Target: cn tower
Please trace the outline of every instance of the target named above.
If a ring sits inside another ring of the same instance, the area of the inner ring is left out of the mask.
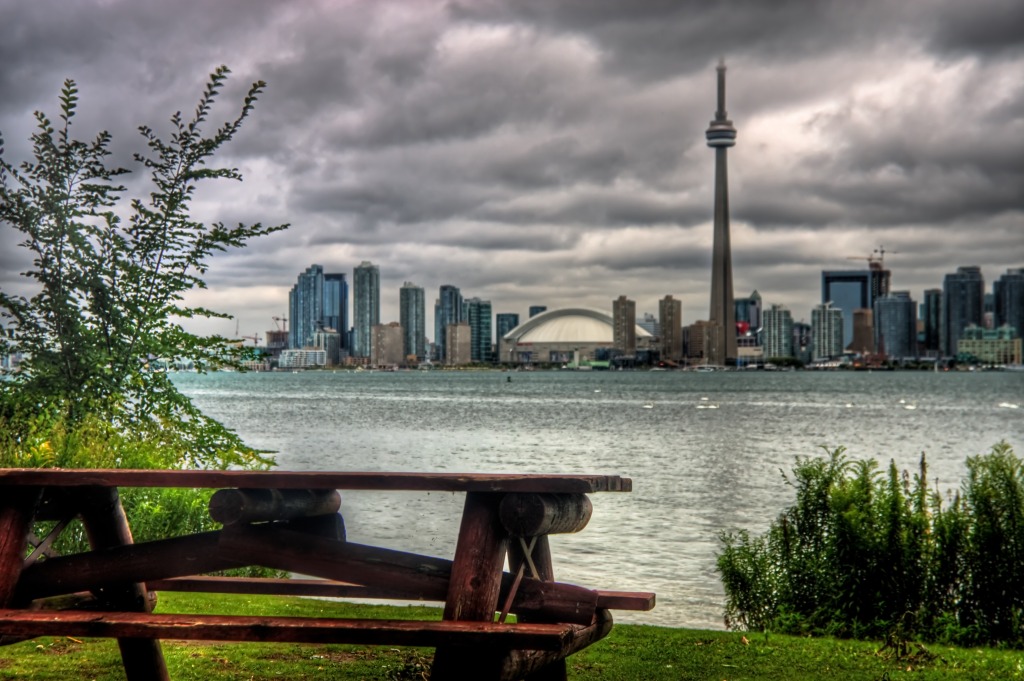
[[[717,111],[706,132],[707,145],[715,150],[715,185],[713,253],[710,310],[709,319],[714,330],[707,356],[710,364],[725,365],[736,360],[737,349],[731,253],[728,190],[727,149],[735,145],[736,129],[727,116],[725,105],[725,64],[722,60],[717,67]]]

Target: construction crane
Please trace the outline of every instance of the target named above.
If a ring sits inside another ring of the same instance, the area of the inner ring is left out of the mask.
[[[277,330],[287,332],[287,325],[288,319],[283,317],[273,316],[272,318],[276,326]],[[283,324],[283,329],[282,326],[282,322]]]
[[[252,340],[255,347],[259,345],[260,340],[260,336],[257,334],[250,336],[239,336],[243,340]]]
[[[887,251],[881,244],[878,248],[874,249],[871,255],[867,256],[847,256],[847,259],[867,260],[870,266],[876,264],[881,268],[884,264],[884,257],[886,253],[900,253],[896,251]]]

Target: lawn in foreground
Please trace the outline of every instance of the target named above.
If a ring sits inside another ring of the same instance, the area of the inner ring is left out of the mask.
[[[754,681],[840,679],[873,681],[963,679],[1024,679],[1024,652],[911,645],[909,653],[899,657],[878,643],[628,625],[616,625],[608,638],[569,658],[569,678],[617,681]],[[327,646],[290,644],[217,644],[164,641],[164,651],[173,681],[269,681],[275,679],[421,681],[426,678],[433,650],[427,649],[338,645]],[[0,648],[0,679],[123,681],[124,677],[116,644],[111,640],[44,637]],[[159,612],[303,616],[377,617],[393,619],[440,618],[437,608],[354,605],[314,599],[161,593]]]

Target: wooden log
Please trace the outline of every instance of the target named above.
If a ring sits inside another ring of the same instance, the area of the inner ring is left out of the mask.
[[[31,487],[25,488],[3,489],[0,501],[0,607],[7,607],[15,603],[16,585],[23,568],[23,564],[28,535],[30,531],[35,508],[42,490]]]
[[[117,599],[118,590],[124,591],[124,584],[144,583],[150,580],[190,575],[236,567],[240,565],[235,558],[219,550],[219,531],[205,533],[149,542],[109,547],[89,552],[52,558],[32,565],[25,569],[18,586],[19,598],[30,599],[88,590],[94,591],[102,597]],[[129,594],[133,602],[140,602],[146,598],[144,590],[133,590]]]
[[[82,499],[81,516],[91,546],[95,549],[105,549],[133,544],[133,538],[116,487],[97,487],[84,489],[80,494]],[[120,636],[118,642],[127,681],[169,681],[169,675],[159,640],[129,636]],[[145,584],[137,577],[118,584],[109,582],[95,593],[115,609],[149,613],[152,607]]]
[[[536,569],[535,577],[544,582],[554,581],[553,563],[547,534],[535,537],[528,542],[521,538],[510,541],[509,550],[509,569],[514,573],[521,569],[531,574]],[[540,660],[526,659],[518,656],[513,660],[511,652],[504,664],[506,668],[513,664],[518,668],[524,666],[530,667],[531,681],[567,681],[567,667],[564,657],[546,660],[542,665]],[[540,610],[526,611],[518,614],[518,620],[524,622],[551,622],[558,621],[559,614]],[[532,549],[527,557],[527,551],[532,543]],[[519,676],[526,676],[525,672]]]
[[[454,561],[347,542],[337,542],[280,528],[274,525],[242,526],[223,530],[220,541],[221,550],[240,562],[376,588],[382,588],[401,595],[396,597],[414,600],[446,601],[451,591],[450,582]],[[569,584],[522,579],[510,611],[520,614],[527,612],[544,612],[557,622],[589,623],[597,606],[598,597],[596,591]],[[500,599],[506,598],[514,580],[514,575],[502,572],[500,562],[495,571]],[[494,617],[492,609],[486,619]]]
[[[592,505],[588,497],[584,494],[516,493],[506,495],[502,500],[500,507],[501,522],[512,537],[531,537],[550,534],[578,532],[586,526],[592,515]]]
[[[214,492],[209,503],[209,513],[214,520],[225,525],[244,523],[296,519],[304,517],[334,514],[340,510],[340,494],[334,489],[225,489]]]
[[[567,657],[606,637],[613,627],[613,620],[608,610],[598,610],[591,625],[584,627],[575,627],[571,638],[560,651],[512,650],[504,659],[498,678],[503,680],[524,679],[528,681],[546,681],[565,678],[564,671]]]
[[[578,635],[578,628],[567,624],[500,624],[492,622],[471,622],[285,617],[159,614],[151,613],[62,611],[58,613],[0,609],[0,634],[74,636],[191,640],[280,642],[327,644],[338,643],[369,645],[381,644],[434,647],[452,644],[497,651],[517,649],[564,651]]]
[[[181,577],[147,581],[147,585],[151,590],[162,591],[220,593],[266,595],[281,595],[359,599],[386,599],[413,600],[408,593],[383,587],[357,585],[334,580],[293,578],[288,579],[205,576]]]
[[[335,541],[344,542],[347,538],[343,516],[339,513],[334,513],[327,515],[320,515],[295,519],[278,524],[283,528],[313,535]]]
[[[0,469],[0,486],[80,487],[85,486],[207,488],[341,489],[476,492],[553,492],[557,493],[628,492],[632,490],[632,480],[615,475],[577,475],[381,472],[301,472],[226,470],[26,469]]]

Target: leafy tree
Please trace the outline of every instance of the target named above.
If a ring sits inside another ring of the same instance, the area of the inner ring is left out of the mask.
[[[61,442],[81,443],[80,431],[121,441],[126,437],[158,445],[155,465],[204,466],[263,465],[269,462],[245,447],[235,434],[199,411],[162,372],[151,370],[150,362],[161,358],[190,360],[199,370],[238,365],[244,352],[219,336],[200,336],[185,331],[181,321],[196,318],[223,318],[227,315],[183,303],[187,291],[204,287],[210,256],[287,227],[196,222],[189,208],[199,186],[213,179],[242,180],[238,169],[212,165],[214,154],[237,134],[265,85],[261,80],[250,87],[236,115],[208,135],[203,129],[230,70],[221,65],[211,75],[190,120],[175,112],[166,141],[147,125],[139,128],[147,149],[133,158],[148,173],[149,183],[138,197],[130,197],[119,179],[130,170],[109,166],[111,135],[103,130],[90,141],[74,139],[71,132],[79,96],[74,81],[66,80],[61,91],[58,121],[36,111],[37,130],[31,137],[34,159],[17,165],[5,159],[0,138],[0,219],[25,237],[20,245],[33,255],[32,267],[23,275],[34,280],[36,292],[30,299],[0,291],[0,314],[8,320],[12,338],[0,338],[0,355],[20,350],[27,357],[13,380],[0,382],[0,421],[11,447],[38,433],[40,413],[53,418],[41,430],[58,430]]]

